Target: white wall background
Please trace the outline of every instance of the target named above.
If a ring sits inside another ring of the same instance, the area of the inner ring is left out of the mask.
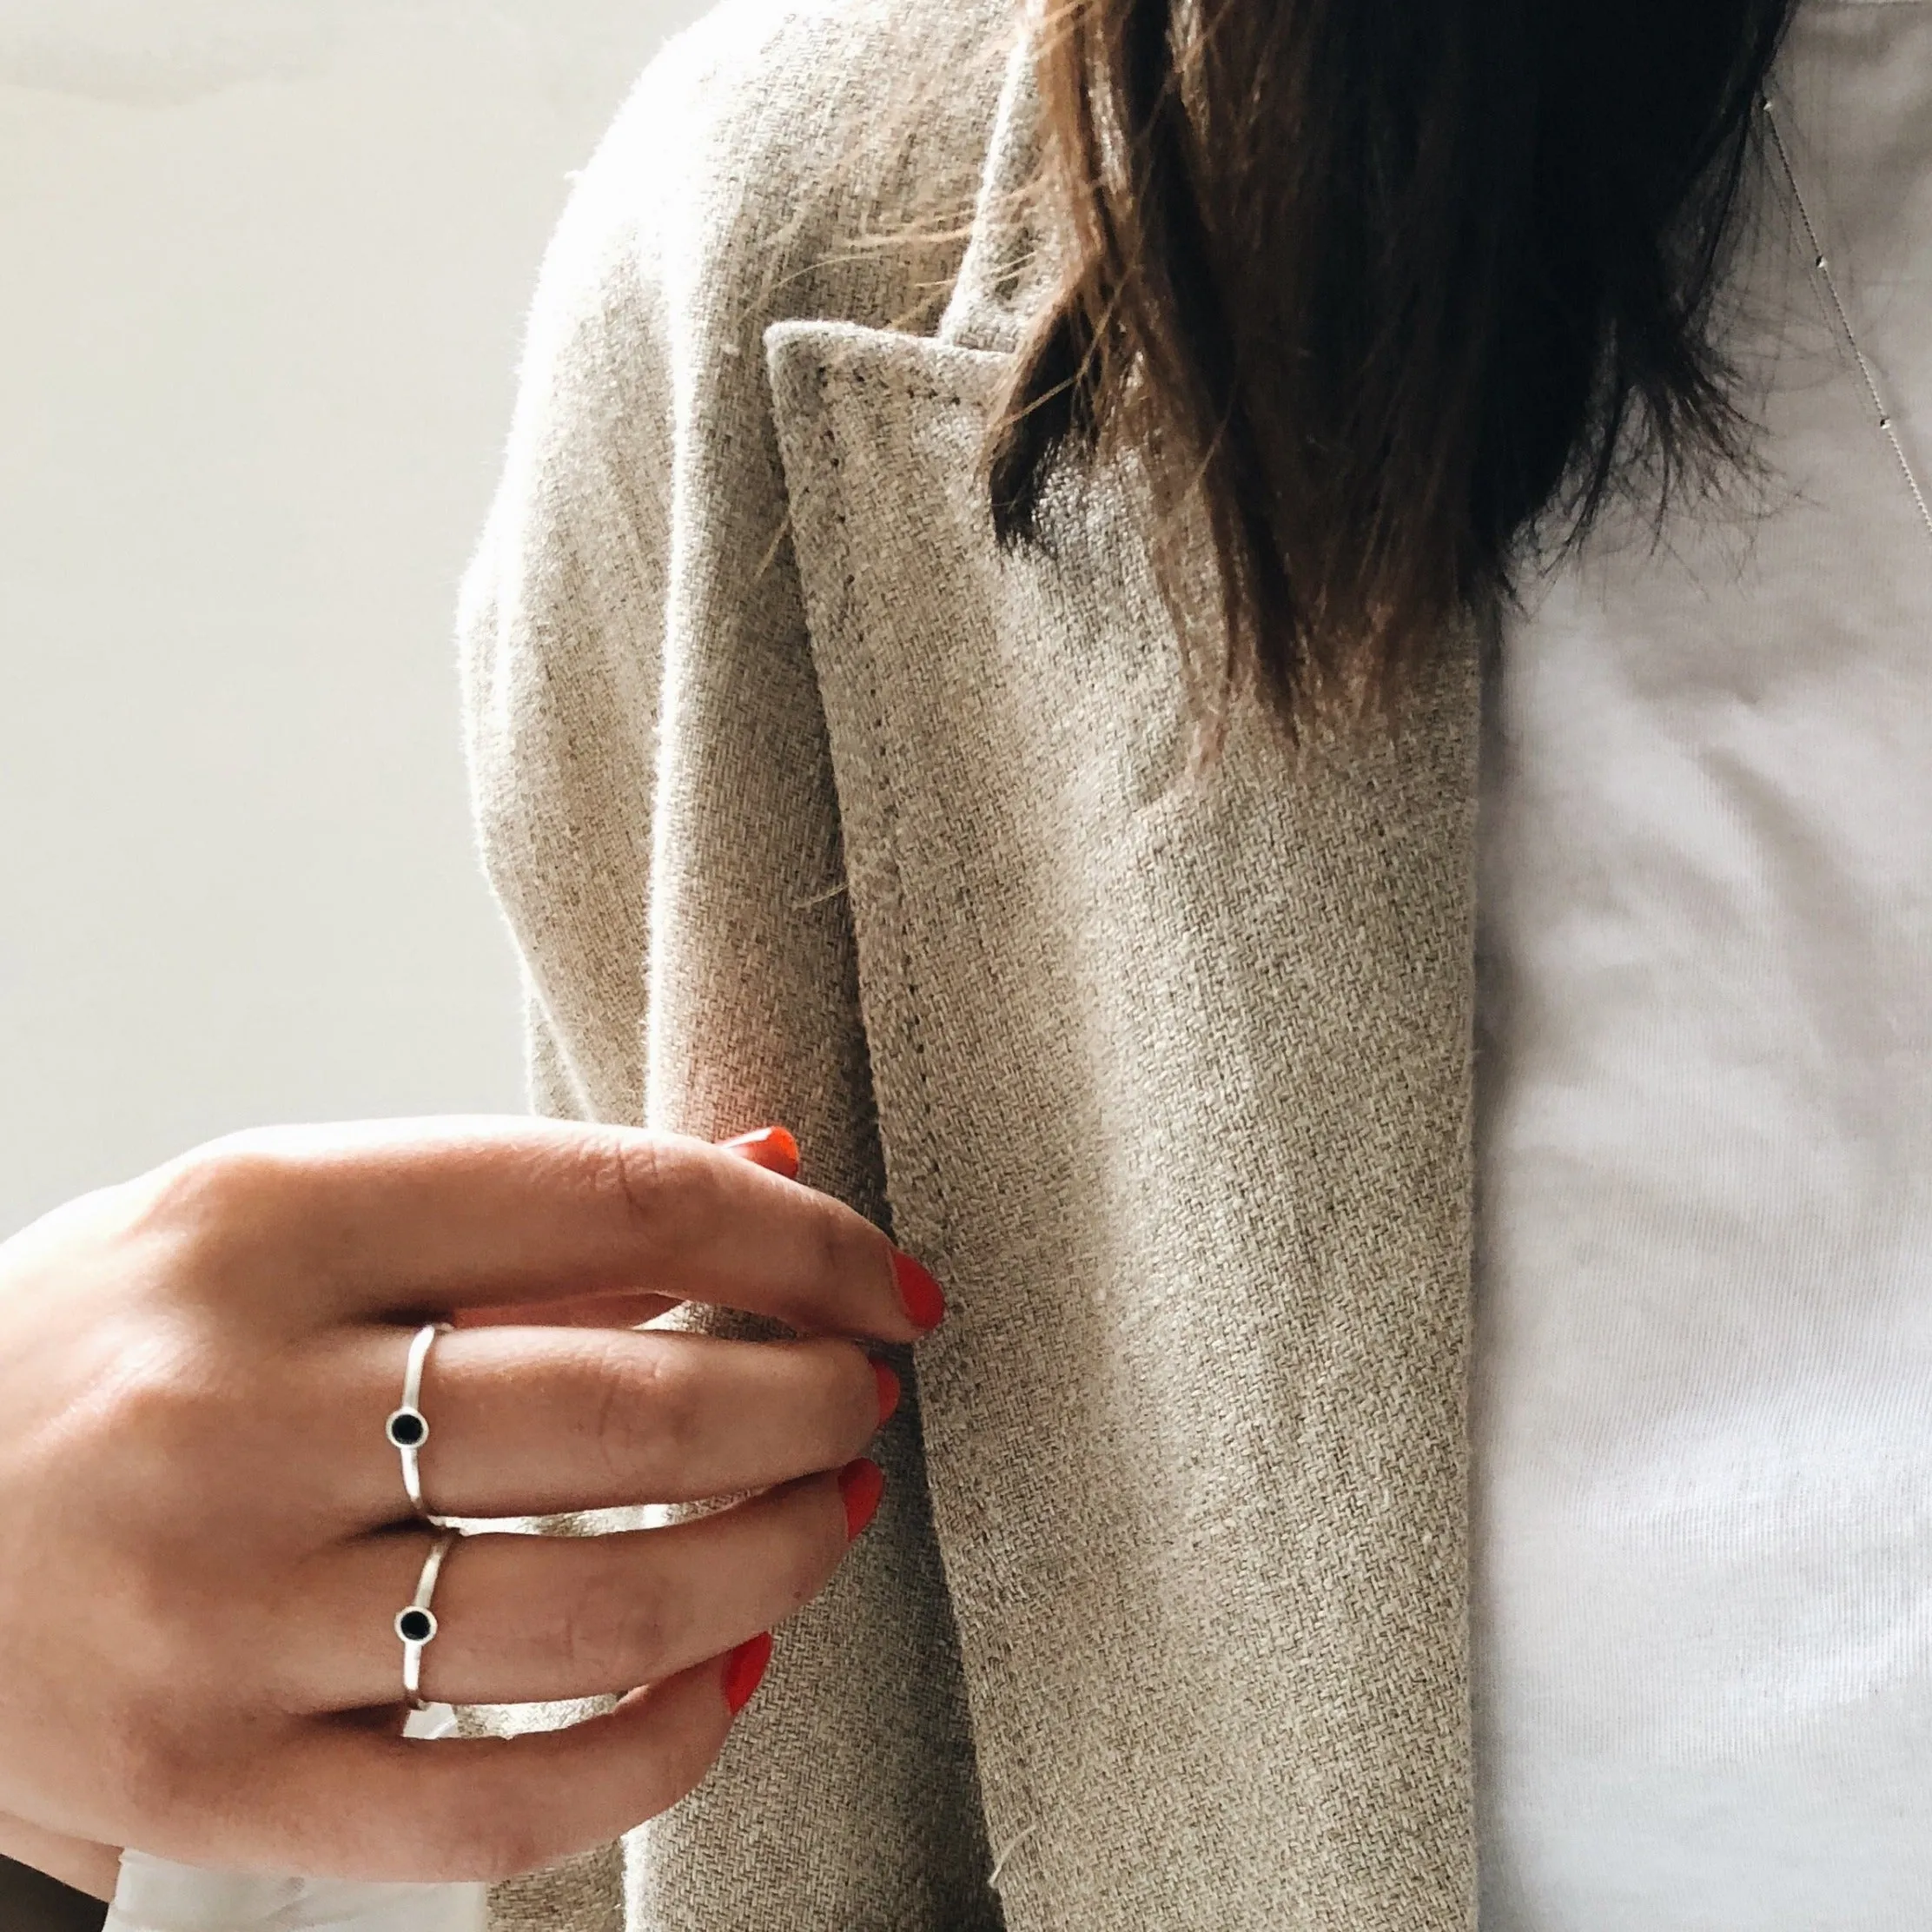
[[[202,1136],[256,1121],[520,1107],[513,964],[473,858],[457,738],[451,618],[455,586],[485,508],[509,410],[522,309],[566,182],[648,54],[704,0],[0,0],[0,1235],[71,1193],[130,1173]]]

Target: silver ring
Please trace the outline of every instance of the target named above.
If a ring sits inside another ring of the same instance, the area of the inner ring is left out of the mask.
[[[420,1692],[423,1651],[438,1633],[440,1624],[433,1607],[434,1591],[446,1557],[461,1532],[446,1529],[437,1537],[426,1555],[413,1601],[397,1613],[393,1624],[403,1649],[402,1679],[405,1700],[412,1710],[421,1711],[428,1707]]]
[[[421,1327],[412,1338],[407,1359],[401,1403],[386,1419],[385,1436],[400,1454],[404,1487],[414,1514],[424,1523],[434,1525],[437,1521],[425,1502],[420,1479],[420,1454],[429,1436],[429,1424],[420,1406],[422,1379],[430,1347],[439,1334],[448,1332],[449,1323],[431,1322]]]

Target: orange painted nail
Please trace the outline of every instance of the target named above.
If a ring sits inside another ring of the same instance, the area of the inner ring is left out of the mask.
[[[720,1142],[721,1147],[788,1179],[797,1179],[800,1166],[800,1154],[795,1137],[781,1125],[758,1129]]]
[[[893,1265],[897,1283],[905,1310],[915,1326],[926,1332],[936,1327],[947,1313],[944,1294],[935,1278],[916,1259],[895,1249]]]
[[[723,1676],[723,1692],[730,1711],[734,1717],[755,1694],[767,1671],[774,1643],[769,1631],[750,1640],[732,1652],[727,1661]]]
[[[896,1410],[901,1399],[902,1388],[900,1379],[890,1365],[882,1360],[873,1360],[872,1366],[877,1385],[878,1402],[878,1421],[882,1426]]]
[[[883,1470],[869,1459],[861,1459],[847,1466],[841,1472],[837,1482],[844,1504],[850,1539],[855,1539],[868,1525],[877,1512],[884,1485]]]

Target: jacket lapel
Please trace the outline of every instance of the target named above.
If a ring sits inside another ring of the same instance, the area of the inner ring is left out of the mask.
[[[797,555],[833,755],[879,1121],[897,1237],[936,1261],[954,1295],[954,1317],[920,1354],[922,1417],[935,1517],[960,1629],[985,1806],[1012,1928],[1238,1926],[1444,1932],[1474,1922],[1466,1625],[1469,1132],[1477,676],[1472,646],[1456,651],[1390,740],[1287,751],[1253,711],[1239,715],[1220,763],[1190,777],[1177,644],[1147,568],[1144,508],[1124,466],[1051,499],[1042,552],[1000,553],[974,481],[977,447],[1021,322],[1053,266],[1016,197],[1037,125],[1022,57],[1015,57],[964,268],[936,340],[817,321],[777,325],[765,338]]]

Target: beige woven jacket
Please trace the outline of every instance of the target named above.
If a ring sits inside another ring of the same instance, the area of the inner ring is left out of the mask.
[[[1450,1932],[1474,1922],[1466,1565],[1474,657],[1441,676],[1393,746],[1287,756],[1246,715],[1212,772],[1190,779],[1176,640],[1149,579],[1144,513],[1124,467],[1053,500],[1045,552],[999,553],[971,472],[990,399],[1055,255],[1006,190],[1027,177],[1038,133],[1023,32],[998,0],[732,0],[657,61],[578,187],[536,299],[505,483],[465,599],[467,719],[486,862],[526,963],[539,1104],[717,1136],[777,1120],[798,1132],[810,1180],[884,1221],[943,1279],[953,1315],[916,1353],[916,1393],[885,1437],[886,1506],[823,1600],[781,1631],[771,1675],[703,1790],[625,1847],[499,1890],[498,1925],[554,1932]],[[877,239],[920,197],[976,205],[969,232],[920,251]],[[939,81],[903,142],[875,139],[915,76]]]

